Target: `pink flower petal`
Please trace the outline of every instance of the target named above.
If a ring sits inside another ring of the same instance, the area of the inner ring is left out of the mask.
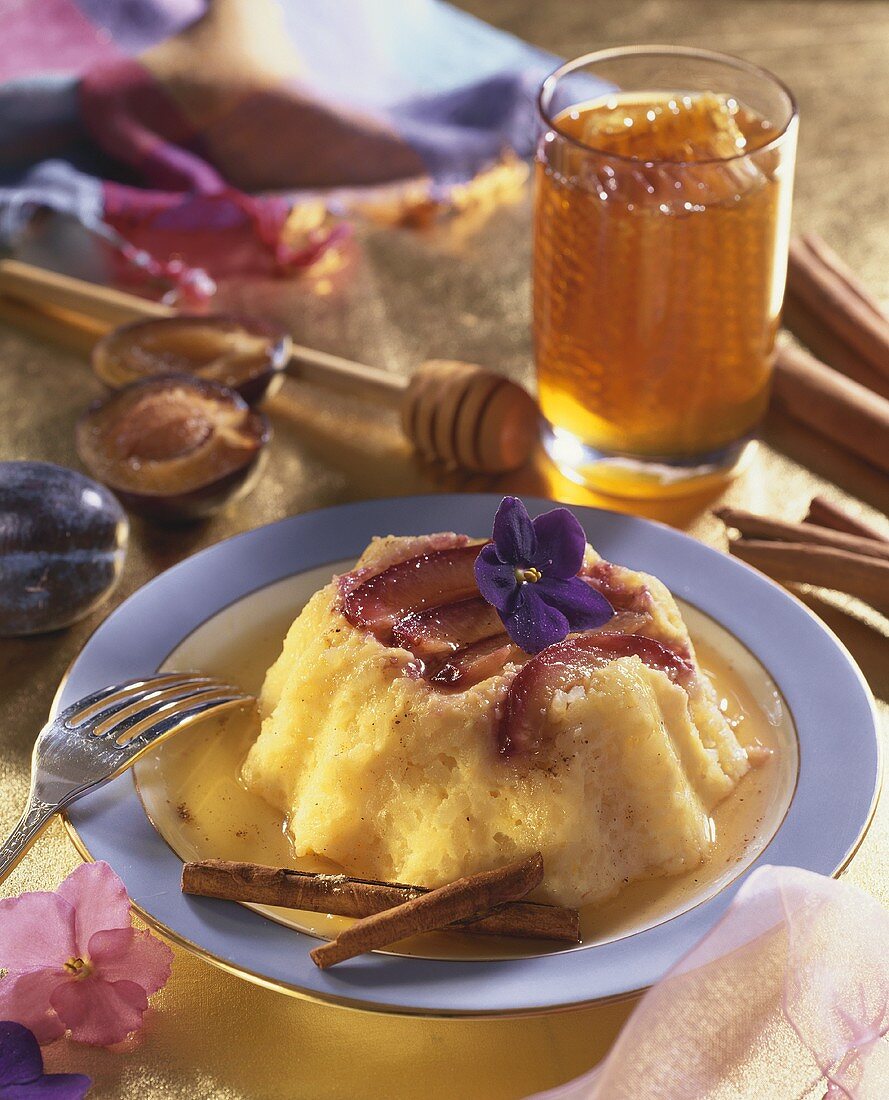
[[[169,947],[149,932],[129,928],[104,930],[95,933],[90,939],[88,949],[89,957],[99,977],[105,982],[132,981],[142,987],[149,996],[161,988],[170,976],[173,954]]]
[[[46,967],[60,967],[75,952],[74,913],[68,902],[54,893],[34,892],[22,894],[18,897],[0,900],[0,966],[14,975]]]
[[[63,970],[56,969],[39,969],[15,976],[8,975],[0,981],[0,1018],[17,1022],[29,1028],[41,1044],[52,1042],[64,1033],[65,1028],[50,1007],[50,1001],[55,988],[70,980]]]
[[[107,982],[95,975],[81,980],[72,979],[58,986],[51,995],[51,1003],[65,1026],[71,1030],[71,1039],[94,1045],[109,1046],[122,1041],[141,1026],[143,1015],[149,1003],[144,990],[134,982],[128,981]]]
[[[81,953],[86,953],[89,938],[97,931],[112,928],[126,928],[131,926],[130,902],[123,883],[105,861],[84,864],[71,873],[58,888],[58,895],[69,902],[76,912],[75,927],[75,939]]]

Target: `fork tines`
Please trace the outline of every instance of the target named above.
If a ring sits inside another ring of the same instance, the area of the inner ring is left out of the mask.
[[[128,743],[150,729],[155,737],[215,707],[248,699],[243,691],[213,677],[200,674],[170,673],[107,687],[79,701],[60,716],[67,728],[78,734],[116,741],[120,744]],[[154,730],[159,723],[163,723],[163,730]]]

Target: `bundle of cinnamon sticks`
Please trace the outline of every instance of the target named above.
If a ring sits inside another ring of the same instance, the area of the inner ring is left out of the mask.
[[[786,344],[777,352],[773,392],[776,402],[795,418],[882,470],[889,473],[889,318],[849,268],[816,235],[807,235],[790,242],[785,323],[810,344],[827,335],[831,361],[847,373],[826,365],[807,351]]]
[[[821,497],[814,497],[805,518],[799,523],[787,522],[728,507],[719,509],[714,513],[730,528],[736,529],[740,536],[728,542],[730,552],[781,582],[806,583],[854,595],[889,616],[889,537],[871,526],[849,515],[833,503]]]
[[[435,889],[336,875],[328,875],[214,859],[184,864],[181,889],[188,894],[236,901],[259,903],[357,918],[354,924],[311,952],[312,959],[321,969],[423,932],[439,930],[551,940],[570,943],[580,942],[579,915],[575,909],[521,900],[543,881],[543,862],[539,852],[524,860],[469,876]]]

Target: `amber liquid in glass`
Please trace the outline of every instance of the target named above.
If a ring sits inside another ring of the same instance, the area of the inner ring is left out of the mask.
[[[776,134],[764,119],[727,96],[703,95],[611,96],[571,108],[556,118],[556,129],[576,140],[556,136],[542,144],[537,165],[534,266],[534,333],[540,402],[548,423],[594,450],[651,459],[707,455],[745,437],[762,417],[767,403],[771,362],[783,291],[790,194],[779,173],[777,151],[764,148]]]

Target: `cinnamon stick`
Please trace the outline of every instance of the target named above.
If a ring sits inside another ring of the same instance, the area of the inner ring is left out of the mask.
[[[787,522],[729,507],[714,510],[714,514],[728,526],[736,529],[744,536],[756,539],[769,539],[793,543],[810,543],[848,551],[852,553],[889,561],[889,542],[882,541],[843,532],[809,522],[797,523]]]
[[[358,918],[384,911],[429,891],[423,887],[336,875],[318,874],[255,864],[214,859],[184,864],[182,876],[182,891],[189,894],[243,902],[250,902]],[[572,942],[580,942],[579,915],[575,909],[534,902],[515,901],[503,905],[480,919],[451,926],[448,931]]]
[[[791,240],[787,281],[787,290],[817,316],[820,322],[884,377],[889,377],[889,320],[878,302],[836,254],[815,233]]]
[[[804,518],[804,523],[819,525],[823,528],[830,528],[837,531],[856,535],[872,540],[889,544],[889,537],[870,524],[850,514],[830,500],[822,496],[815,496],[811,500],[807,514]]]
[[[889,473],[889,401],[828,367],[802,349],[786,346],[777,353],[773,386],[775,397],[790,415],[883,470]]]
[[[543,856],[538,852],[529,859],[466,877],[413,898],[393,908],[361,919],[329,942],[312,950],[309,955],[319,968],[324,969],[364,953],[382,948],[409,936],[446,927],[454,922],[479,917],[494,907],[521,898],[541,883],[543,876]]]
[[[785,296],[781,318],[783,327],[794,334],[800,344],[821,361],[889,400],[889,376],[883,375],[865,360],[789,290]]]
[[[809,544],[781,543],[741,538],[730,543],[730,552],[778,581],[806,583],[846,593],[858,597],[884,613],[889,614],[889,562],[837,549]]]

